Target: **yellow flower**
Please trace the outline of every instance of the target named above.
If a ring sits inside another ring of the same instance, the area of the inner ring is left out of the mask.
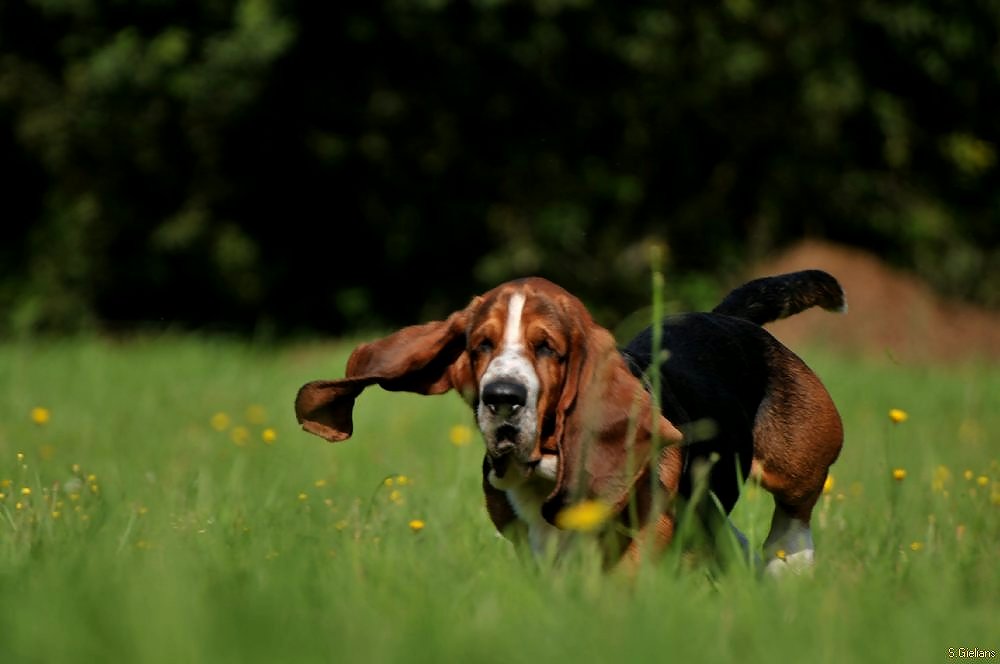
[[[314,486],[318,488],[321,488],[326,486],[326,480],[324,479],[321,479],[314,481]]]
[[[32,492],[31,488],[29,487],[23,487],[21,490],[21,495],[26,496],[30,496]]]
[[[898,424],[903,422],[908,419],[908,413],[900,409],[895,408],[890,410],[888,414],[889,418],[894,424]]]
[[[25,455],[24,453],[20,451],[16,453],[16,457],[18,464],[22,464],[23,463],[25,459]]]
[[[970,469],[966,469],[963,473],[963,477],[967,480],[971,481],[974,477],[974,472]]]
[[[924,544],[919,541],[913,541],[910,545],[910,549],[916,553],[924,548]]]
[[[386,477],[383,482],[384,486],[388,487],[392,487],[394,485],[395,481],[394,477],[389,476],[391,477]]]
[[[777,558],[783,561],[786,560],[787,555],[785,550],[784,549],[780,549],[775,552],[776,559]]]
[[[425,526],[425,521],[418,519],[414,519],[409,522],[409,526],[411,530],[415,533],[420,532]]]
[[[948,484],[950,484],[952,477],[951,471],[945,465],[940,465],[935,468],[931,484],[933,492],[942,492]]]
[[[38,425],[45,425],[50,419],[50,411],[44,407],[36,407],[31,410],[30,416],[33,422]]]
[[[400,475],[396,477],[396,483],[400,486],[406,486],[409,482],[409,478],[404,475]]]
[[[902,468],[895,468],[892,472],[892,478],[897,481],[901,481],[905,479],[907,475],[907,471]]]
[[[257,425],[263,424],[266,421],[267,417],[266,409],[261,405],[256,404],[249,406],[246,410],[246,419],[249,423]]]
[[[835,480],[833,474],[828,474],[823,487],[823,493],[827,494],[831,493],[835,485]]]
[[[300,492],[297,497],[299,501],[306,501],[308,498],[308,494],[304,492]]]
[[[990,480],[988,476],[984,475],[980,475],[976,480],[978,485],[984,487],[988,485]]]
[[[262,431],[261,436],[263,441],[267,444],[272,444],[276,441],[277,437],[277,432],[272,428],[267,428]]]
[[[450,428],[449,435],[449,439],[452,444],[459,447],[464,446],[470,443],[472,438],[472,431],[468,426],[462,425],[455,425]]]
[[[222,432],[229,428],[230,422],[229,416],[223,412],[216,412],[210,419],[210,426],[217,431]]]
[[[600,501],[592,500],[585,500],[561,510],[556,516],[556,524],[559,528],[587,532],[596,531],[611,515],[611,508]]]
[[[239,446],[245,446],[249,440],[250,434],[249,430],[244,426],[236,426],[231,430],[230,435],[232,442]]]
[[[400,491],[394,489],[390,494],[389,498],[393,503],[398,504],[403,504],[404,500]]]

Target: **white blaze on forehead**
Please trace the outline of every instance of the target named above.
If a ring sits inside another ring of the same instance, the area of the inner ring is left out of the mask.
[[[508,313],[505,327],[504,340],[504,348],[512,350],[521,347],[521,322],[524,304],[526,299],[524,293],[516,293],[511,296],[508,305]]]

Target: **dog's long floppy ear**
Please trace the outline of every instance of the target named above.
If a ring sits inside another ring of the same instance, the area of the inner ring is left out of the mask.
[[[585,498],[601,500],[616,512],[624,508],[637,481],[648,469],[653,448],[654,432],[661,445],[676,445],[682,441],[682,433],[662,415],[654,412],[652,397],[629,369],[616,347],[613,337],[607,330],[592,323],[583,330],[585,338],[576,347],[582,356],[572,359],[556,414],[556,443],[560,459],[556,485],[543,507],[543,516],[552,523],[562,507]]]
[[[313,381],[300,388],[295,403],[296,418],[305,430],[332,442],[346,440],[353,432],[352,412],[355,399],[367,386],[376,384],[389,391],[405,391],[428,395],[440,394],[457,388],[468,401],[472,382],[471,368],[466,353],[466,329],[469,312],[476,302],[465,309],[454,313],[445,320],[407,327],[379,340],[358,346],[349,357],[344,379]]]

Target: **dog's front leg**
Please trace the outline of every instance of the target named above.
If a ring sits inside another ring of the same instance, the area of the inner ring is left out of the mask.
[[[643,555],[650,554],[657,558],[672,542],[676,528],[676,498],[683,466],[683,453],[682,448],[671,446],[661,450],[659,465],[659,506],[656,500],[650,499],[649,509],[660,508],[660,513],[645,523],[627,545],[618,564],[619,568],[624,568],[633,573],[638,570]]]
[[[643,555],[651,555],[656,558],[667,548],[673,539],[676,523],[675,516],[671,513],[659,515],[656,520],[646,524],[636,535],[626,547],[618,566],[632,572],[636,571],[640,566]]]

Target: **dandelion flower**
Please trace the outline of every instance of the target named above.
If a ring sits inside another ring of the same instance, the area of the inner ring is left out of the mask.
[[[235,426],[230,433],[230,437],[234,444],[241,447],[246,445],[249,440],[250,434],[249,430],[244,426]]]
[[[6,498],[6,494],[2,492],[0,492],[0,501],[4,500]]]
[[[257,425],[263,424],[267,419],[267,413],[265,408],[261,405],[257,404],[253,404],[248,407],[245,413],[246,419],[249,423]]]
[[[25,454],[24,453],[20,451],[16,453],[17,464],[21,464],[23,463],[25,458]]]
[[[985,475],[980,475],[976,481],[978,485],[982,487],[986,487],[989,483],[989,477]]]
[[[26,496],[30,496],[32,492],[31,488],[29,487],[23,487],[21,490],[21,495]]]
[[[470,443],[472,439],[472,432],[469,426],[463,425],[455,425],[450,428],[449,435],[449,439],[452,444],[458,447],[464,446]]]
[[[409,478],[404,475],[400,475],[396,477],[396,483],[400,486],[406,486],[409,482]]]
[[[919,541],[913,541],[910,545],[910,549],[915,552],[921,551],[924,547],[923,543]]]
[[[213,429],[220,432],[224,431],[230,427],[230,417],[224,412],[216,412],[210,419],[210,424]]]
[[[907,471],[902,468],[895,468],[892,472],[892,478],[897,481],[901,481],[905,479],[907,475]]]
[[[44,425],[50,421],[50,411],[44,407],[36,407],[31,410],[30,416],[33,422],[38,425]]]
[[[899,424],[907,420],[909,416],[907,412],[900,409],[894,408],[889,411],[888,416],[891,421],[895,424]]]
[[[418,519],[413,519],[408,524],[410,529],[415,533],[420,532],[425,526],[425,521]]]
[[[267,428],[262,431],[261,436],[262,440],[267,444],[272,444],[276,441],[277,437],[277,432],[272,428]]]
[[[402,495],[400,491],[394,489],[389,495],[389,499],[394,503],[398,505],[404,502]]]
[[[306,501],[308,498],[308,494],[304,492],[300,492],[297,497],[299,501]]]
[[[395,478],[390,476],[391,477],[386,477],[383,482],[384,486],[387,487],[392,487],[395,483]]]
[[[316,488],[321,488],[326,486],[326,480],[324,479],[318,479],[313,483]]]
[[[835,486],[835,480],[833,474],[828,474],[828,475],[824,483],[823,490],[823,494],[830,494]]]
[[[974,478],[974,474],[972,470],[971,469],[967,469],[963,472],[963,476],[966,480],[970,481]]]
[[[592,500],[585,500],[561,510],[556,516],[556,525],[563,529],[589,532],[597,530],[611,515],[610,507],[600,501]]]
[[[933,491],[937,493],[944,491],[945,487],[950,483],[952,478],[951,472],[945,465],[938,465],[935,469],[932,479],[931,486]]]
[[[784,549],[780,549],[775,552],[776,559],[777,558],[783,561],[786,560],[787,555],[785,550]]]

